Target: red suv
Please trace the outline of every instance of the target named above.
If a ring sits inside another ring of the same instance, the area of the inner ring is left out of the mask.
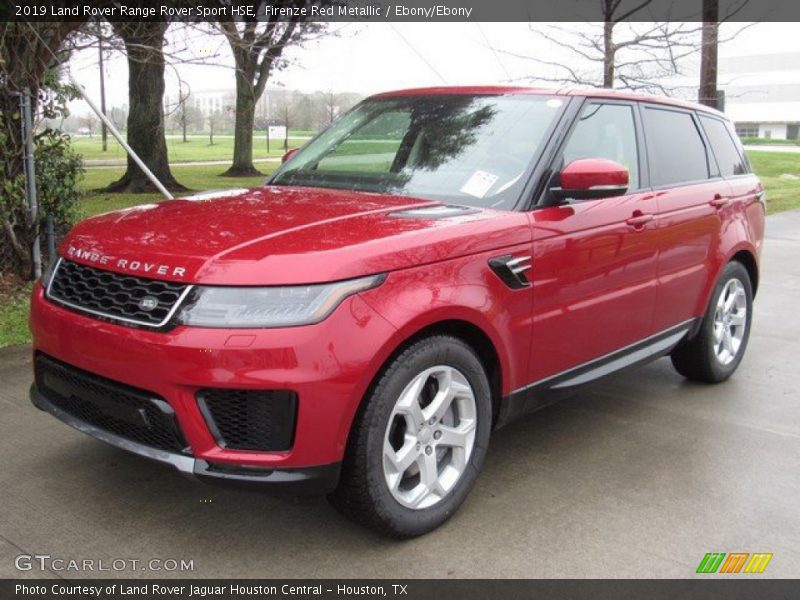
[[[295,492],[329,493],[334,505],[355,519],[397,537],[423,534],[445,521],[465,499],[484,461],[492,430],[553,400],[557,395],[612,372],[668,354],[679,372],[694,381],[721,382],[735,371],[747,347],[764,227],[764,194],[726,117],[705,107],[658,98],[599,91],[551,91],[511,88],[434,88],[389,93],[368,98],[285,161],[263,188],[142,205],[96,217],[76,225],[62,245],[58,258],[33,293],[31,322],[35,351],[34,404],[81,431],[204,480]]]

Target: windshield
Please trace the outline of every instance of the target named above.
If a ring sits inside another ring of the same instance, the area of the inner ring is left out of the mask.
[[[453,94],[378,98],[366,100],[309,143],[277,171],[269,184],[335,188],[413,196],[462,205],[503,209],[514,208],[548,130],[560,112],[563,101],[552,96],[530,95],[474,96]]]

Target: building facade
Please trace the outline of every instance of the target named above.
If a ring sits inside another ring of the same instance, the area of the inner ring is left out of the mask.
[[[742,137],[754,137],[781,140],[800,140],[800,52],[795,53],[767,54],[723,58],[719,62],[719,88],[724,91],[725,99],[724,110],[734,122],[738,134]]]

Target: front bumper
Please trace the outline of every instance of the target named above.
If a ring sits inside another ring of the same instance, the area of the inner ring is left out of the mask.
[[[301,481],[334,478],[344,453],[352,420],[373,376],[385,358],[384,345],[397,331],[356,295],[347,299],[323,322],[309,326],[267,330],[245,329],[232,330],[179,327],[167,332],[147,331],[103,321],[62,308],[46,300],[39,284],[33,290],[30,321],[34,351],[91,374],[152,393],[170,404],[189,449],[186,454],[145,446],[83,422],[76,423],[35,390],[33,403],[73,426],[117,446],[173,466],[182,472],[208,480],[245,483],[261,480],[279,489]],[[240,450],[220,445],[201,409],[197,393],[208,388],[238,390],[291,390],[298,398],[294,435],[290,449],[282,451]]]
[[[265,469],[213,463],[182,454],[170,452],[135,442],[94,426],[67,413],[52,403],[33,384],[30,390],[30,397],[33,404],[41,410],[49,413],[68,425],[95,438],[121,449],[172,467],[184,475],[207,483],[290,494],[326,494],[336,487],[339,477],[340,463],[303,468],[285,469]]]

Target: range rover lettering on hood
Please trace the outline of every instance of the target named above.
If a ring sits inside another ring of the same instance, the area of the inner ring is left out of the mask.
[[[182,277],[186,276],[186,267],[126,258],[119,258],[107,255],[91,250],[84,249],[70,245],[67,249],[67,257],[95,264],[113,266],[120,269],[144,275]]]

